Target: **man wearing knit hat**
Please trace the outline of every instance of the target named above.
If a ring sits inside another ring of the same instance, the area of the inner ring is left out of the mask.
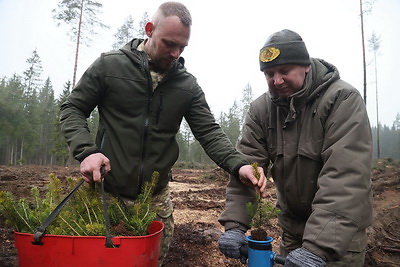
[[[358,90],[341,79],[335,66],[321,59],[310,58],[303,40],[297,33],[285,29],[271,35],[260,51],[259,58],[260,68],[265,76],[269,90],[252,102],[246,116],[241,137],[236,146],[238,150],[244,154],[250,162],[256,162],[266,171],[271,166],[271,174],[277,189],[277,206],[281,211],[277,218],[282,231],[282,240],[280,244],[280,253],[287,258],[284,266],[363,266],[367,241],[366,228],[372,223],[372,197],[370,172],[371,168],[372,148],[371,128],[363,100]],[[219,239],[219,248],[226,256],[246,262],[246,256],[240,254],[240,246],[246,246],[245,233],[250,227],[251,219],[246,210],[246,203],[255,201],[255,191],[232,174],[227,189],[226,207],[219,220],[226,230]]]

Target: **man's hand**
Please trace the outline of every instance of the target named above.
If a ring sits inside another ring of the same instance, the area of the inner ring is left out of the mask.
[[[286,258],[285,265],[283,266],[288,267],[321,267],[325,266],[326,262],[323,259],[316,255],[302,248],[298,248],[290,252]]]
[[[105,173],[109,172],[111,169],[110,162],[109,160],[104,154],[100,153],[95,153],[90,155],[83,160],[80,165],[80,171],[83,176],[84,176],[84,180],[89,183],[90,182],[94,181],[95,182],[101,182],[101,176],[100,169],[103,165],[104,167]]]
[[[222,234],[218,241],[218,246],[221,252],[227,257],[236,259],[240,259],[240,260],[243,264],[246,263],[247,257],[241,254],[240,252],[240,248],[247,243],[245,237],[245,232],[239,229],[231,229],[229,230],[228,230]]]
[[[263,169],[264,168],[258,167],[259,174],[260,172],[260,177],[258,181],[256,177],[255,178],[253,166],[249,165],[243,165],[239,170],[239,177],[241,182],[246,185],[250,186],[254,186],[258,187],[262,196],[262,197],[266,197],[266,190],[265,190],[267,183],[267,177],[266,179]]]

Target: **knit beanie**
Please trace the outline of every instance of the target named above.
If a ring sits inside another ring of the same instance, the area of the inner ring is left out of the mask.
[[[284,29],[269,36],[263,47],[260,51],[259,62],[260,60],[260,70],[262,71],[266,68],[272,67],[278,65],[286,64],[307,65],[311,64],[309,55],[306,47],[300,35],[293,31],[286,29]]]

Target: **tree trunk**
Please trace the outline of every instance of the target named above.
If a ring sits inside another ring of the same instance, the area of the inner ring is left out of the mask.
[[[72,87],[76,86],[75,85],[76,79],[76,75],[78,62],[78,58],[80,41],[81,29],[83,12],[84,0],[81,0],[81,6],[79,22],[78,28],[77,39],[76,50],[74,67],[73,78]]]
[[[24,142],[24,138],[22,138],[21,145],[20,155],[19,164],[20,165],[22,166],[23,156],[23,150]]]
[[[12,165],[13,164],[14,154],[14,147],[15,146],[11,145],[10,158],[10,164]]]
[[[363,78],[364,96],[364,100],[365,106],[367,103],[367,94],[366,75],[366,63],[365,48],[364,33],[363,14],[362,0],[360,0],[360,9],[361,27],[362,43],[363,61]]]
[[[379,120],[378,95],[378,86],[377,69],[376,52],[376,50],[374,54],[375,66],[375,76],[376,94],[376,113],[377,131],[377,157],[379,160],[381,156],[380,149],[380,125]]]

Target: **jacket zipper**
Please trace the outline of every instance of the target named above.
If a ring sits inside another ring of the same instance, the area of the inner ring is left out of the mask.
[[[151,105],[152,101],[152,81],[150,73],[149,74],[147,59],[144,57],[146,57],[143,52],[142,54],[142,58],[143,62],[144,70],[146,74],[148,83],[148,91],[147,110],[144,121],[143,138],[141,144],[141,153],[139,169],[138,186],[138,194],[140,194],[140,190],[142,189],[144,177],[144,169],[145,161],[144,163],[146,152],[146,146],[148,135],[148,130],[149,126],[150,116],[152,109]]]

